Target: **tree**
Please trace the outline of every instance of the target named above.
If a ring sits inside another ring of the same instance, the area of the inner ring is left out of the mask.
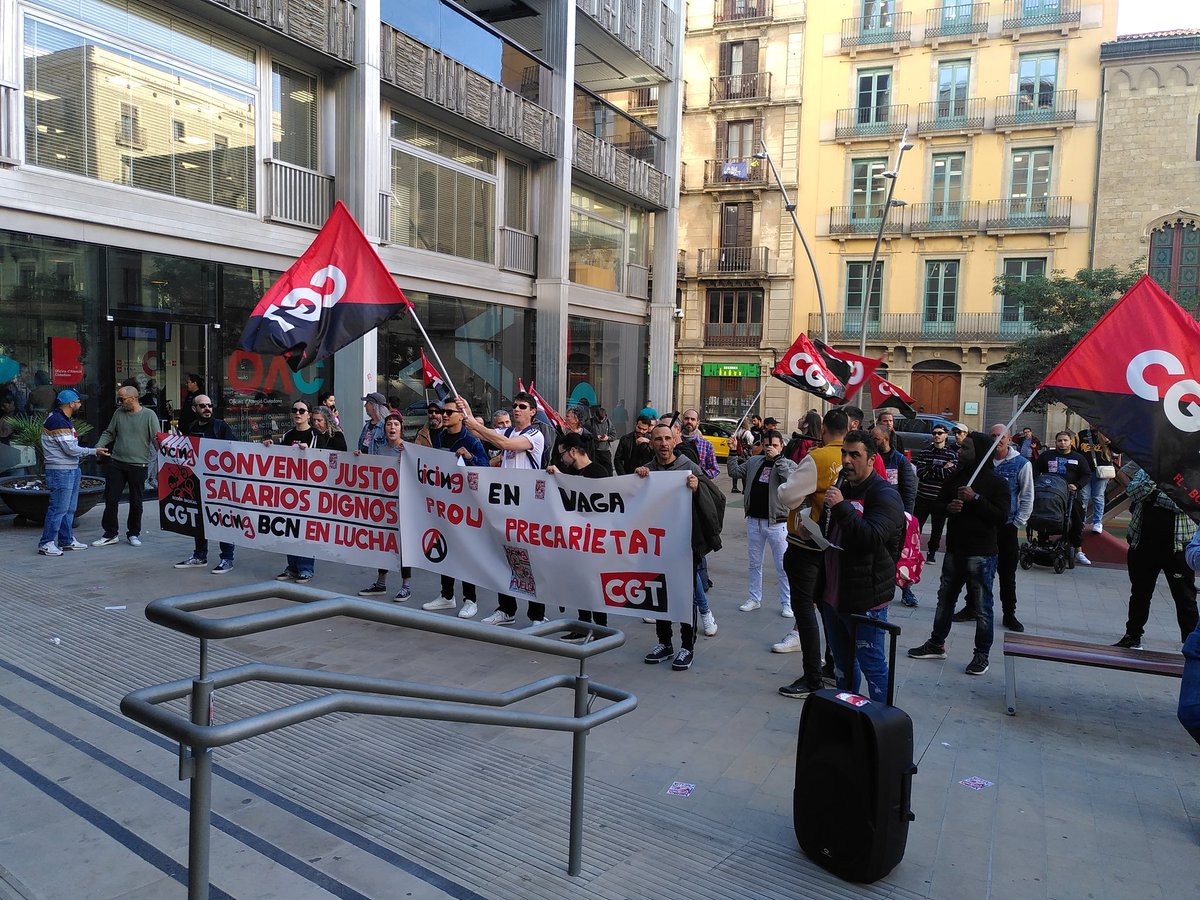
[[[1080,269],[1072,278],[1058,270],[1049,277],[1037,276],[1022,280],[1000,276],[995,279],[993,293],[1004,296],[1010,306],[1015,302],[1023,311],[1024,320],[1032,327],[1033,333],[1014,344],[1008,350],[1003,368],[988,373],[982,380],[983,386],[1001,394],[1024,397],[1032,393],[1049,373],[1116,302],[1144,273],[1144,264],[1139,260],[1123,271],[1113,267],[1098,269]],[[1039,412],[1048,404],[1038,396],[1029,407]]]

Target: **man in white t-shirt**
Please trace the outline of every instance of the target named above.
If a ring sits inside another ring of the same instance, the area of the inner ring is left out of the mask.
[[[460,396],[455,399],[463,414],[464,422],[472,434],[502,451],[491,463],[507,469],[540,469],[545,443],[544,436],[533,420],[537,410],[537,401],[528,392],[520,391],[514,397],[511,414],[513,425],[505,429],[491,429],[474,417],[465,399]],[[516,619],[517,606],[515,597],[500,593],[498,597],[498,610],[481,621],[486,624],[501,625],[512,624]],[[528,617],[534,623],[545,621],[545,605],[531,600],[528,605]]]

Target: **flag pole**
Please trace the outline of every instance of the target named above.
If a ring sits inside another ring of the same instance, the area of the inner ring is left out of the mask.
[[[409,312],[413,320],[434,357],[439,368],[439,372],[445,380],[451,392],[452,396],[456,397],[460,395],[450,377],[448,370],[442,360],[415,311],[415,307],[411,307]]]
[[[980,460],[971,477],[966,484],[968,486],[972,485],[975,479],[980,473],[986,462],[993,455],[996,448],[999,444],[1002,435],[998,435],[993,438],[993,442],[984,457]],[[1017,420],[1022,414],[1032,401],[1040,392],[1040,387],[1030,394],[1030,395],[1018,409],[1006,427],[1005,433],[1010,433]]]
[[[765,385],[759,389],[759,390],[754,397],[749,403],[744,413],[735,426],[734,431],[735,436],[740,427],[745,422],[754,406],[762,395],[765,389]]]

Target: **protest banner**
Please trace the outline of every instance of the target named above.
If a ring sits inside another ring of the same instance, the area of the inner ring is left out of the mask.
[[[160,446],[160,520],[164,530],[193,535],[198,524],[205,538],[263,550],[307,556],[354,565],[395,570],[399,564],[399,471],[393,459],[348,453],[173,436]]]
[[[553,608],[580,609],[691,622],[694,579],[691,548],[692,492],[686,488],[686,472],[653,473],[650,477],[625,476],[595,479],[530,470],[461,467],[449,453],[408,444],[400,460],[402,509],[401,536],[408,564],[523,599],[534,599]]]

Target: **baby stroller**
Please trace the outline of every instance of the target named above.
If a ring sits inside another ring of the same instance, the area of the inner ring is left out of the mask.
[[[1053,474],[1045,474],[1035,478],[1033,511],[1027,524],[1027,539],[1021,546],[1019,552],[1019,563],[1022,569],[1029,570],[1036,564],[1053,567],[1055,573],[1060,574],[1066,569],[1075,567],[1075,548],[1071,546],[1069,539],[1073,502],[1072,494],[1063,478]]]

